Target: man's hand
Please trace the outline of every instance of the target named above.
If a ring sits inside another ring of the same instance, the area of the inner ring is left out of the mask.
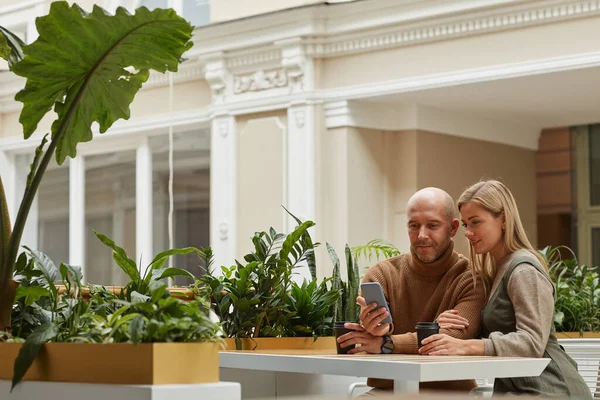
[[[454,310],[447,310],[442,313],[438,316],[436,320],[442,329],[466,329],[469,325],[469,321],[465,318],[458,315],[458,311]]]
[[[347,323],[343,326],[348,329],[352,329],[353,331],[340,336],[337,340],[341,347],[344,348],[355,344],[360,346],[348,351],[348,354],[353,354],[363,352],[374,354],[380,354],[384,339],[379,336],[374,336],[367,332],[361,325],[354,323]]]
[[[365,331],[374,336],[382,337],[389,333],[390,329],[390,324],[381,324],[382,322],[389,314],[383,306],[376,309],[377,303],[366,304],[366,301],[362,296],[357,297],[357,302],[361,307],[362,310],[360,316],[361,324]]]

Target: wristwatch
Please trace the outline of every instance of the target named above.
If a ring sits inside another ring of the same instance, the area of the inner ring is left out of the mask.
[[[394,344],[392,339],[390,336],[386,335],[387,336],[383,336],[384,341],[381,347],[381,350],[382,354],[392,354],[394,349]]]

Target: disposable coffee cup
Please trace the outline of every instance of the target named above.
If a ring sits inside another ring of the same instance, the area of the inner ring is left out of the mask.
[[[351,349],[355,348],[355,345],[351,345],[347,347],[342,348],[341,346],[340,348],[340,343],[337,342],[337,338],[338,338],[343,335],[350,332],[353,332],[353,330],[344,327],[345,321],[339,321],[334,323],[334,331],[336,340],[336,344],[337,354],[347,354],[347,352]]]
[[[439,333],[439,324],[436,322],[418,322],[415,328],[417,333],[419,348],[423,347],[422,340],[432,335]]]

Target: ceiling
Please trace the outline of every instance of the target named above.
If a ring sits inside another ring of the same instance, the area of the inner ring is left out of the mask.
[[[586,124],[600,122],[600,67],[590,68],[513,78],[412,92],[373,98],[367,101],[385,105],[416,104],[479,117],[515,122],[543,128]]]

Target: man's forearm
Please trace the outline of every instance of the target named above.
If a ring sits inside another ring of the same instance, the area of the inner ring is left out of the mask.
[[[409,333],[394,335],[390,335],[394,343],[394,353],[405,354],[415,354],[418,352],[417,335],[415,332],[409,332]]]

